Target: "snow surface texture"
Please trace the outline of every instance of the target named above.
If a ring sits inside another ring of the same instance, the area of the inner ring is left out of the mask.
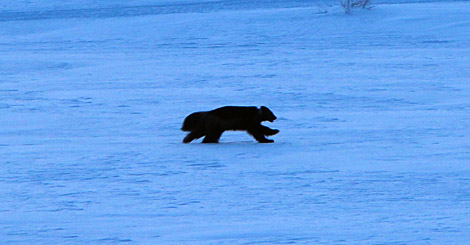
[[[126,243],[151,244],[210,243],[400,244],[404,243],[461,244],[470,241],[470,48],[470,2],[377,5],[370,11],[358,11],[346,16],[340,8],[331,7],[325,15],[315,4],[292,8],[263,5],[251,8],[207,9],[196,11],[187,4],[173,14],[129,13],[105,9],[103,15],[89,14],[81,6],[71,7],[70,17],[52,9],[48,12],[17,11],[19,0],[11,11],[0,14],[0,243],[37,244],[81,244]],[[208,110],[225,105],[267,105],[280,118],[268,126],[280,129],[274,144],[259,144],[243,132],[224,133],[220,144],[180,143],[185,134],[179,130],[184,117],[194,111]]]

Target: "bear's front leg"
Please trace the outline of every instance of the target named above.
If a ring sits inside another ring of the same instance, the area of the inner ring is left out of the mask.
[[[272,129],[268,127],[261,125],[260,126],[260,131],[262,131],[264,135],[269,136],[275,135],[275,134],[279,133],[279,130],[275,129]]]
[[[183,143],[190,143],[192,140],[200,138],[205,135],[203,132],[193,132],[189,133],[183,140]]]
[[[204,138],[202,142],[203,143],[218,143],[219,140],[223,132],[224,131],[211,131],[213,132],[208,132]]]
[[[248,133],[254,137],[259,143],[273,143],[274,141],[275,140],[268,139],[265,137],[263,132],[258,130],[256,130],[250,129],[252,130],[248,130]]]

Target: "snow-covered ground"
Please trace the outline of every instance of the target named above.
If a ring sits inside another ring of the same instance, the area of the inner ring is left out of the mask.
[[[463,244],[470,241],[470,2],[380,4],[369,10],[357,10],[347,16],[337,7],[320,6],[310,1],[291,1],[292,5],[275,1],[253,1],[256,5],[236,5],[234,1],[141,1],[152,6],[129,0],[127,5],[85,5],[95,1],[62,1],[60,6],[39,0],[1,2],[0,11],[0,243],[35,244],[74,244],[130,243],[143,244],[219,243],[392,244]],[[259,144],[243,132],[225,132],[220,144],[180,143],[185,134],[179,130],[184,117],[194,111],[209,110],[224,105],[267,105],[280,119],[265,125],[280,129],[274,144]]]

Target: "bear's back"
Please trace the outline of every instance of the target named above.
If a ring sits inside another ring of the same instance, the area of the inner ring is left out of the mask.
[[[251,120],[255,119],[258,113],[258,111],[257,107],[251,106],[252,107],[234,106],[225,106],[208,112],[210,114],[224,120],[230,120],[237,119],[242,120],[246,119],[247,120]]]

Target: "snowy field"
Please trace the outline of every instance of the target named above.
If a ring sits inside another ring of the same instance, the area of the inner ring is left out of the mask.
[[[470,2],[440,2],[392,4],[379,4],[370,10],[356,10],[346,16],[339,7],[316,4],[312,1],[239,1],[164,1],[128,1],[128,5],[93,5],[93,1],[62,1],[59,5],[38,1],[4,1],[0,8],[0,244],[27,244],[246,244],[254,243],[269,244],[468,244],[470,235]],[[244,132],[228,132],[223,135],[220,144],[180,143],[185,134],[179,130],[184,117],[194,111],[208,110],[225,105],[267,105],[279,119],[266,125],[280,130],[273,144],[258,144]]]

